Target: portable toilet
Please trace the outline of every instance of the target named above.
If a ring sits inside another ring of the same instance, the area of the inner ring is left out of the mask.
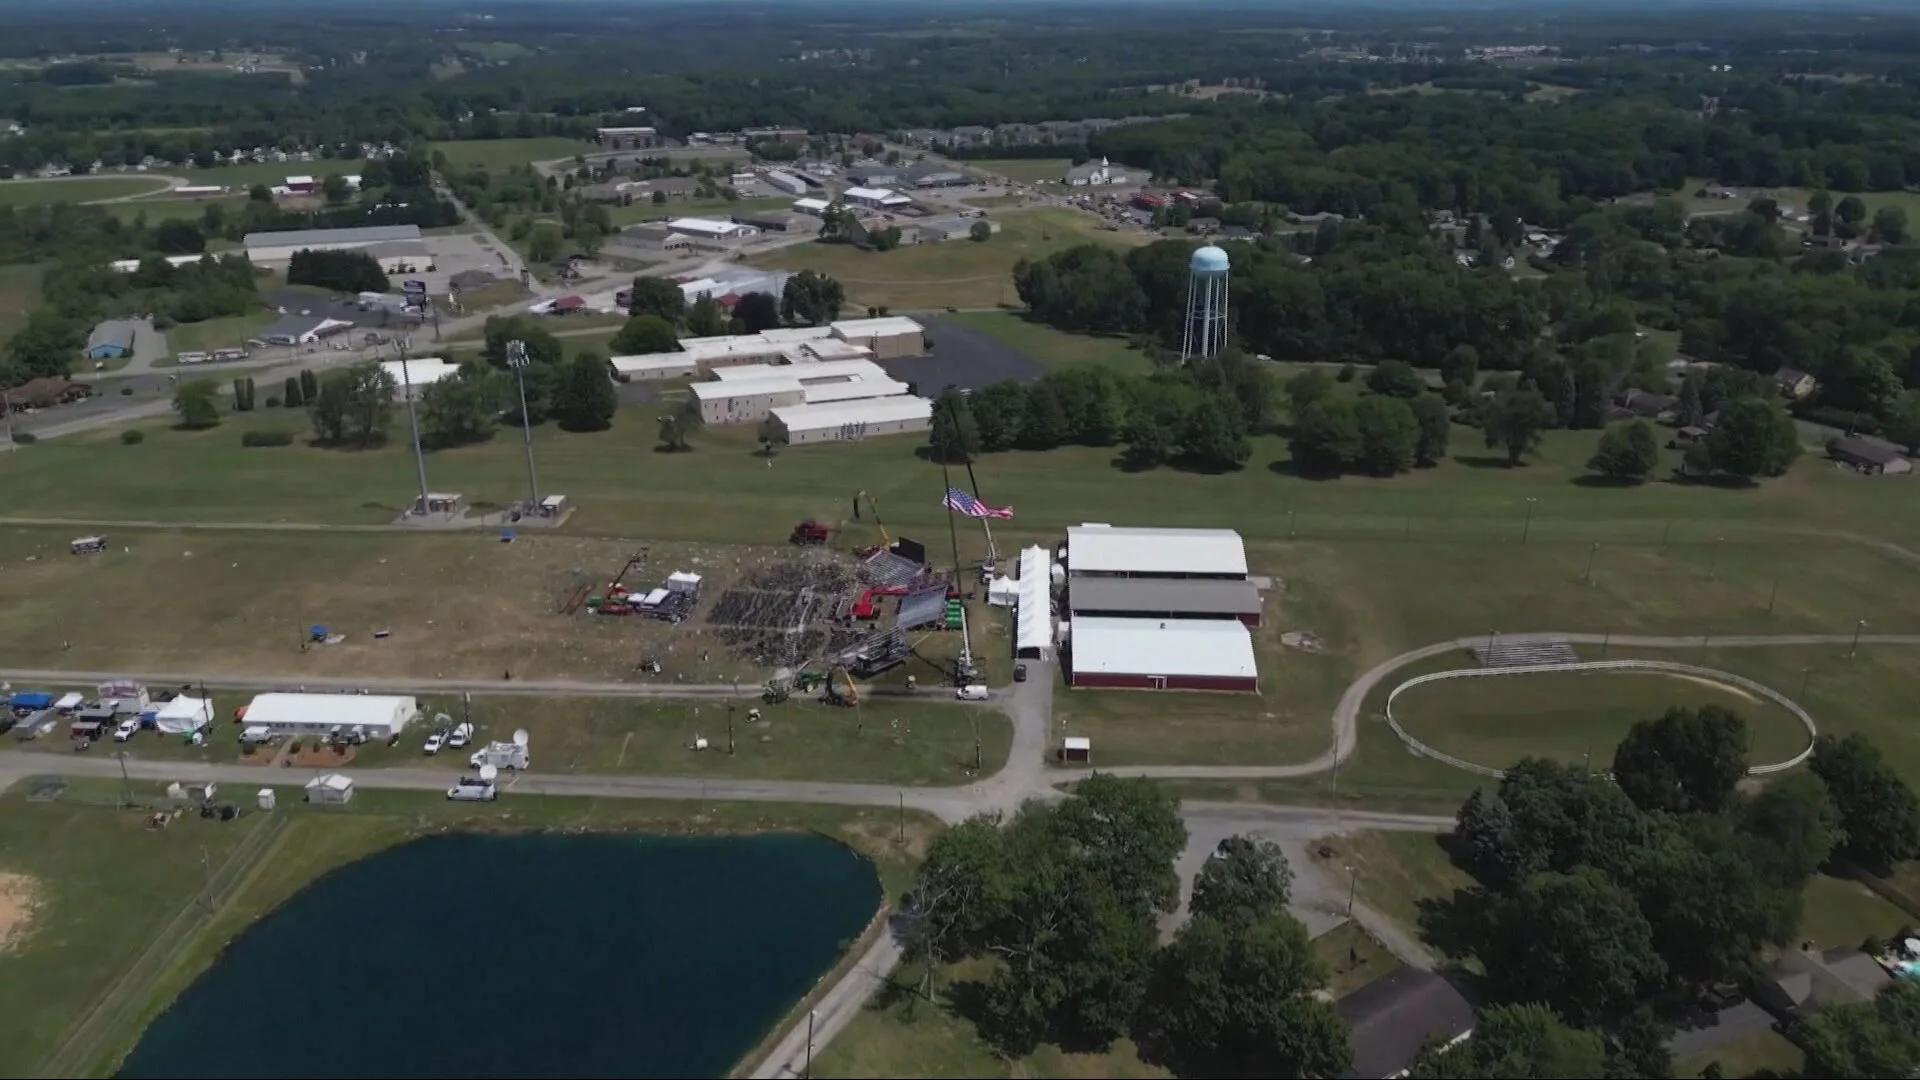
[[[276,808],[276,794],[273,788],[262,788],[257,792],[256,801],[258,809],[262,811],[270,811]]]

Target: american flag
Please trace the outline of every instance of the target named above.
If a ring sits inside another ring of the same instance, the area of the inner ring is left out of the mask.
[[[1009,507],[996,507],[983,503],[970,493],[958,488],[949,488],[943,504],[949,509],[971,518],[988,518],[1009,519],[1013,518],[1013,509]]]

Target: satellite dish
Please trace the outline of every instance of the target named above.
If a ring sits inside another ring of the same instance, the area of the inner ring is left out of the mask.
[[[524,729],[519,729],[514,732],[513,741],[519,747],[524,748],[528,746],[530,737],[528,732]]]
[[[496,766],[490,764],[482,765],[479,771],[479,777],[482,782],[492,783],[498,775],[498,770]]]

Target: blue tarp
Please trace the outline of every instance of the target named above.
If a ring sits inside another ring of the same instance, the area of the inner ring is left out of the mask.
[[[54,701],[54,695],[48,692],[34,691],[13,693],[9,700],[9,707],[16,709],[30,709],[39,710],[51,707]]]

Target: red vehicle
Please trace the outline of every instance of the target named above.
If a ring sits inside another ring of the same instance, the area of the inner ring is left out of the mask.
[[[790,543],[802,546],[813,546],[827,543],[833,531],[825,525],[812,519],[807,519],[794,526],[789,538]]]

